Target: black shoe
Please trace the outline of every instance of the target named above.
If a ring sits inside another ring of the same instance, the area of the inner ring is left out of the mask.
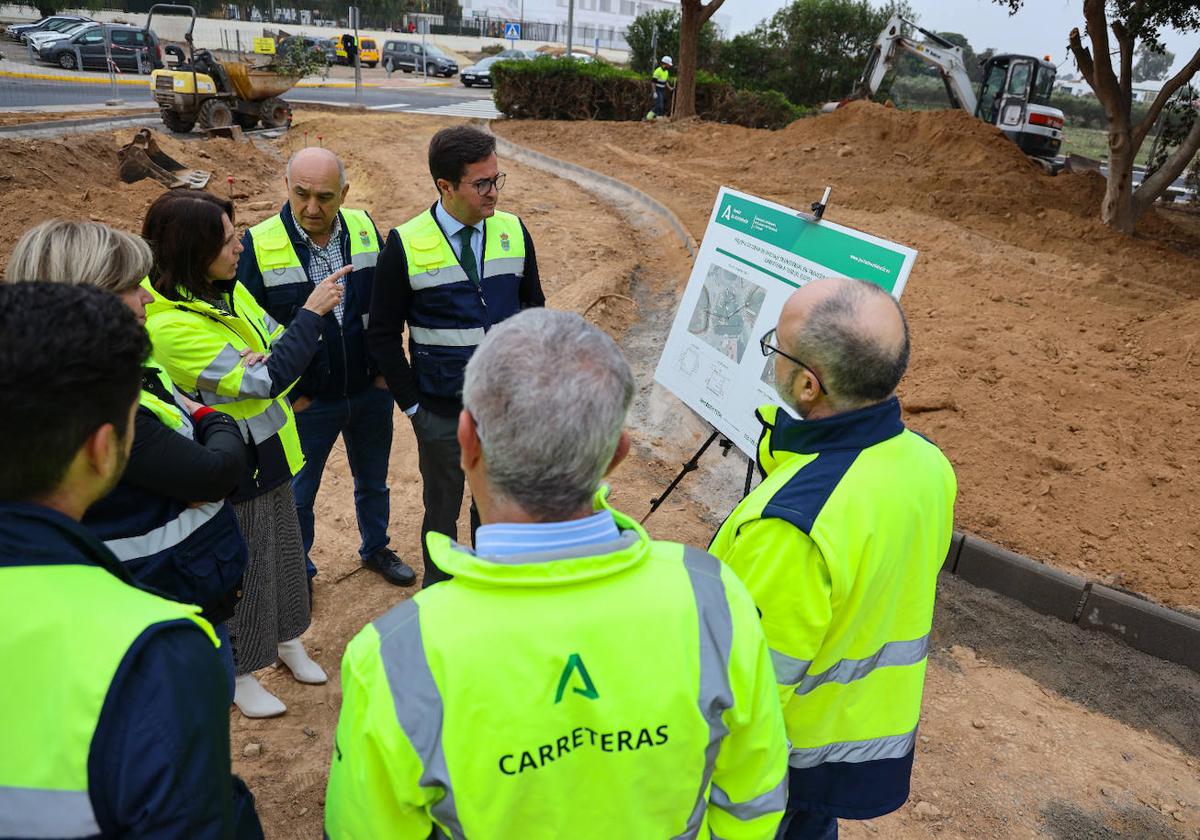
[[[373,571],[380,573],[383,578],[393,585],[405,587],[410,586],[416,582],[416,574],[392,551],[386,547],[378,550],[362,560],[362,565]]]

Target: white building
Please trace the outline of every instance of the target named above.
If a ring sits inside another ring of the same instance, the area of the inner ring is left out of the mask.
[[[575,0],[574,19],[574,43],[582,49],[592,48],[598,38],[602,47],[628,48],[624,36],[627,28],[639,14],[650,11],[680,9],[679,0]],[[524,21],[526,28],[525,38],[565,42],[568,13],[568,0],[462,0],[463,18],[470,17],[501,21]],[[719,27],[728,32],[729,19],[718,14],[713,21]]]

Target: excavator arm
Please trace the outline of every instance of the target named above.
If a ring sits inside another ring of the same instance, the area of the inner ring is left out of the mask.
[[[954,106],[975,114],[977,104],[966,69],[961,48],[949,41],[904,19],[896,14],[889,21],[872,47],[865,70],[850,98],[855,99],[869,99],[875,95],[888,72],[892,70],[897,59],[903,53],[911,54],[938,69],[950,99]],[[903,35],[906,26],[912,27],[924,35],[928,41],[917,41]]]

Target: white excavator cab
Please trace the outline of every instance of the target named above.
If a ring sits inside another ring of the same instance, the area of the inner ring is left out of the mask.
[[[1027,154],[1038,157],[1054,157],[1062,146],[1063,112],[1049,105],[1057,68],[1047,60],[1023,55],[1000,55],[992,57],[984,66],[975,114],[979,118],[998,127]]]

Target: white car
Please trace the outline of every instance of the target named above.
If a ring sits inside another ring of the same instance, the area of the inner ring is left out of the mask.
[[[33,47],[35,51],[55,41],[70,37],[89,27],[97,25],[90,21],[80,23],[62,31],[47,30],[31,33],[26,36],[26,41],[29,46]]]

